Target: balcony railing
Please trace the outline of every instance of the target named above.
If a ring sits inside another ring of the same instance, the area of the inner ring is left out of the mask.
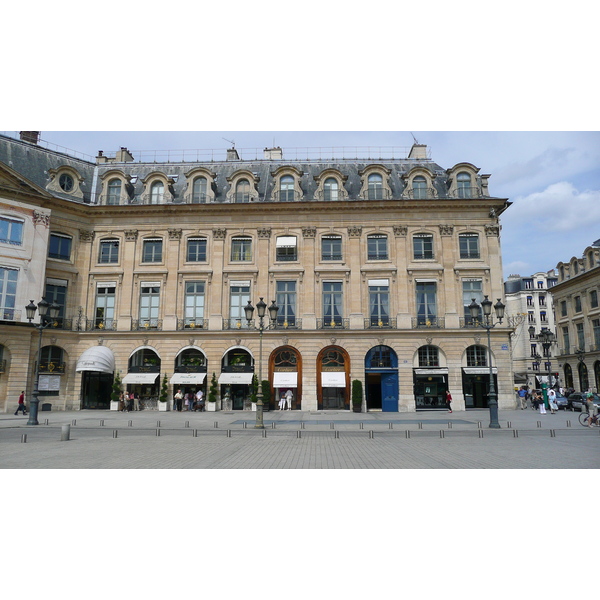
[[[177,330],[208,330],[208,322],[203,319],[205,318],[186,318],[182,319],[177,319]]]
[[[62,363],[51,361],[44,361],[39,364],[39,372],[45,374],[64,374],[66,367],[66,363],[62,362]]]
[[[294,317],[282,318],[278,317],[275,326],[276,329],[295,329],[297,330],[302,329],[302,320]]]
[[[0,307],[0,320],[20,322],[21,321],[22,311],[19,309],[10,308],[4,307]]]
[[[395,318],[384,317],[382,318],[370,318],[364,320],[364,325],[365,329],[397,329],[397,322]]]
[[[234,330],[249,329],[248,321],[244,318],[231,318],[229,319],[223,319],[223,330]]]
[[[367,189],[359,196],[361,200],[388,200],[392,198],[390,190],[382,188],[381,189],[377,188],[378,189]]]
[[[117,331],[117,320],[113,319],[86,319],[86,323],[85,325],[87,331]]]
[[[441,329],[445,328],[445,319],[440,317],[412,317],[412,329]]]
[[[437,199],[437,194],[435,189],[431,187],[426,188],[416,188],[418,189],[409,188],[404,191],[403,195],[405,198],[418,200]]]
[[[133,320],[131,328],[132,331],[145,330],[162,330],[162,319],[142,319],[140,320]]]
[[[302,200],[303,196],[302,194],[296,191],[284,190],[275,190],[272,195],[272,200],[276,202],[296,202]]]
[[[449,195],[450,198],[465,199],[481,198],[482,196],[481,189],[477,186],[469,186],[465,187],[460,187],[453,190]]]
[[[347,319],[336,317],[332,317],[334,318],[317,319],[317,329],[349,329],[349,319]]]

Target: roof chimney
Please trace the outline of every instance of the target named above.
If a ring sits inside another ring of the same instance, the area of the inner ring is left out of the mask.
[[[227,156],[226,160],[229,161],[233,161],[240,160],[237,150],[236,150],[234,146],[233,148],[227,150]]]
[[[425,144],[421,144],[415,143],[412,147],[409,154],[408,159],[427,160],[427,147]]]
[[[269,160],[281,160],[283,157],[283,155],[281,147],[276,147],[272,148],[264,148],[264,159]]]
[[[20,137],[21,141],[23,141],[37,145],[40,137],[41,132],[37,131],[20,131]]]
[[[115,159],[115,162],[132,162],[134,159],[132,155],[128,150],[126,147],[121,147],[119,151],[117,151]]]

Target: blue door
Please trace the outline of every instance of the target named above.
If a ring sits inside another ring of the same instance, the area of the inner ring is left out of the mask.
[[[381,377],[382,412],[398,412],[398,372],[393,373],[382,373]]]

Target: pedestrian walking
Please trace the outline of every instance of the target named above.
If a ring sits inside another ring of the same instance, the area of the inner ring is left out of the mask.
[[[24,396],[24,391],[22,391],[19,397],[17,411],[13,414],[18,415],[19,411],[23,411],[23,415],[27,415],[26,410]]]
[[[180,388],[174,396],[173,405],[173,411],[177,411],[180,404],[183,398],[183,394]]]
[[[135,392],[134,395],[134,409],[135,411],[139,411],[139,402],[140,396],[139,398],[139,393]]]
[[[282,394],[279,401],[279,410],[284,410],[285,408],[285,394]]]
[[[195,405],[194,410],[199,410],[202,412],[204,409],[204,405],[203,392],[200,388],[196,393],[196,401]]]
[[[551,415],[556,413],[558,409],[558,405],[556,403],[556,394],[555,390],[551,388],[548,392],[548,399],[549,407],[551,411]]]
[[[523,385],[519,390],[518,392],[518,396],[520,401],[520,406],[521,410],[526,409],[527,407],[527,391]]]
[[[594,403],[593,395],[591,391],[592,390],[588,390],[586,397],[586,402],[587,410],[589,415],[588,420],[588,427],[593,427],[594,416],[595,416],[597,409]]]
[[[540,414],[547,414],[546,409],[545,403],[543,398],[541,394],[539,392],[538,395],[538,402]]]
[[[293,393],[291,389],[288,389],[285,395],[286,405],[286,409],[291,411],[292,407]]]
[[[450,392],[451,391],[447,390],[446,395],[446,406],[447,408],[449,413],[452,413],[451,405],[452,401],[452,397]]]

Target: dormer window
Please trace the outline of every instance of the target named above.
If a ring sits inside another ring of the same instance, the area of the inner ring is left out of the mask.
[[[379,200],[383,199],[383,179],[381,175],[377,173],[373,173],[368,176],[368,200]]]
[[[193,185],[192,196],[192,203],[207,203],[207,191],[208,183],[206,177],[201,176],[194,179]]]
[[[235,196],[235,203],[246,203],[250,202],[250,182],[246,179],[242,179],[237,182]]]
[[[344,182],[348,178],[336,169],[327,169],[314,178],[317,183],[317,188],[314,196],[315,200],[328,201],[343,201],[348,199],[348,193],[344,187]]]
[[[164,197],[164,183],[160,181],[156,181],[151,185],[150,196],[150,204],[162,204]]]
[[[323,199],[326,201],[338,201],[338,196],[339,186],[338,181],[334,178],[330,177],[325,180],[323,190]]]
[[[117,178],[113,178],[108,182],[107,191],[107,205],[118,205],[120,202],[121,190],[122,184],[121,180]]]
[[[62,173],[59,177],[59,185],[62,190],[68,193],[72,192],[74,188],[74,179],[70,174],[66,173]]]
[[[290,175],[286,175],[281,177],[280,182],[280,193],[279,198],[281,202],[290,202],[294,201],[294,178]]]
[[[466,172],[460,172],[457,176],[457,190],[459,198],[472,198],[472,190],[471,175]]]
[[[427,182],[424,176],[416,176],[413,180],[412,184],[413,198],[416,199],[427,199]]]

